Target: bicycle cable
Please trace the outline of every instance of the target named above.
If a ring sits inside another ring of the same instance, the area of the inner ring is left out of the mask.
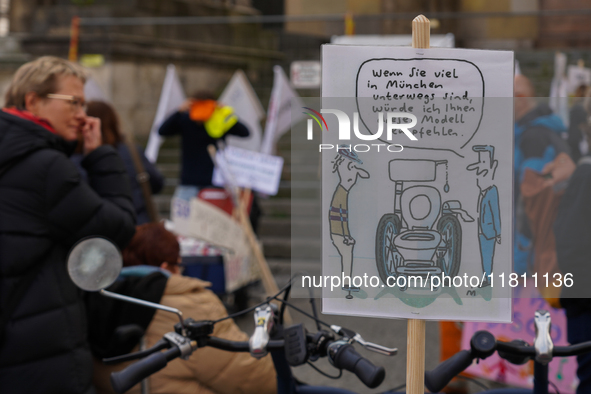
[[[310,361],[305,362],[311,367],[321,374],[328,378],[336,380],[341,378],[342,376],[342,369],[339,369],[339,375],[335,376],[332,376],[321,370],[310,362]]]
[[[558,388],[552,381],[548,381],[549,384],[552,385],[552,386],[554,389],[556,393],[556,394],[560,394],[560,392]]]
[[[216,324],[216,323],[248,313],[254,310],[258,307],[263,305],[267,303],[272,299],[274,299],[281,300],[276,298],[277,297],[285,291],[291,286],[291,279],[287,284],[274,295],[266,298],[265,301],[261,302],[258,304],[241,311],[235,313],[219,319],[215,321],[212,322],[212,324]]]
[[[331,325],[322,321],[323,320],[318,319],[297,307],[290,303],[284,300],[277,298],[277,296],[272,297],[278,301],[285,304],[295,310],[306,316],[311,319],[314,320],[319,323],[324,325],[329,328],[331,328]]]

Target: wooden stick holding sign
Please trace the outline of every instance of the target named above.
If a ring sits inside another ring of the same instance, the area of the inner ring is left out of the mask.
[[[277,294],[279,290],[274,278],[255,235],[247,212],[248,201],[250,200],[250,189],[245,189],[238,203],[234,208],[234,212],[237,212],[238,219],[250,245],[261,274],[263,285],[268,297]],[[218,165],[215,159],[216,153],[216,149],[214,145],[208,145],[208,151],[215,165]],[[286,325],[290,325],[292,322],[291,316],[287,309],[284,314],[284,321]]]
[[[412,394],[424,394],[425,356],[425,320],[413,319],[409,319],[407,327],[407,368],[406,377],[407,393]],[[419,15],[412,21],[412,48],[430,48],[430,21],[424,15]]]

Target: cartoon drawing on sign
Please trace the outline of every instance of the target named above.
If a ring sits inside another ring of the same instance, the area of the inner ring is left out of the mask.
[[[496,243],[501,243],[501,224],[499,204],[499,196],[497,187],[493,184],[495,172],[498,165],[498,161],[494,159],[494,146],[488,145],[475,145],[471,149],[478,153],[478,161],[467,166],[467,171],[476,171],[476,182],[480,191],[478,199],[477,210],[479,215],[478,222],[478,233],[482,266],[486,279],[482,282],[481,287],[491,286],[489,278],[492,273],[495,248]]]
[[[442,275],[455,276],[459,272],[461,256],[462,230],[458,215],[467,223],[475,220],[462,209],[460,201],[454,200],[441,202],[441,194],[436,187],[425,185],[417,185],[404,189],[404,182],[435,182],[438,165],[445,164],[447,169],[448,160],[438,160],[396,159],[389,162],[389,179],[396,183],[394,202],[394,212],[383,215],[378,224],[376,236],[376,260],[378,272],[384,284],[391,286],[392,280],[388,284],[388,278],[392,277],[396,278],[396,285],[404,292],[412,282],[407,277],[423,277],[424,287],[415,278],[414,287],[431,291],[428,276]],[[450,191],[446,183],[445,192]],[[405,279],[400,280],[399,276]]]
[[[349,215],[348,198],[350,190],[356,183],[358,177],[365,179],[369,178],[370,174],[365,170],[360,167],[363,163],[355,152],[350,150],[350,145],[340,145],[338,151],[338,153],[333,162],[333,168],[332,173],[336,172],[339,178],[339,182],[332,197],[329,213],[330,235],[333,244],[340,255],[341,271],[343,275],[348,275],[351,279],[353,276],[353,252],[355,243],[355,239],[351,236],[349,229]],[[359,292],[360,288],[353,286],[350,279],[348,285],[343,284],[342,290],[347,291],[346,299],[353,299],[351,292]]]

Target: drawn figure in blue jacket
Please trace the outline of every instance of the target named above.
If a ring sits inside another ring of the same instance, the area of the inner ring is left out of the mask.
[[[477,185],[480,190],[477,207],[479,216],[478,225],[479,241],[481,256],[483,270],[487,278],[492,274],[495,248],[496,243],[501,243],[501,225],[498,189],[493,183],[496,169],[498,165],[498,161],[494,159],[494,146],[488,145],[476,145],[471,148],[478,153],[478,161],[467,166],[467,170],[472,171],[476,171]],[[483,287],[490,285],[488,278],[482,285]]]
[[[365,179],[370,177],[369,173],[360,167],[363,163],[355,152],[350,150],[349,146],[345,147],[339,146],[338,153],[333,162],[333,168],[332,173],[336,172],[339,177],[339,183],[333,195],[329,213],[330,233],[331,239],[341,258],[341,270],[344,275],[349,276],[352,281],[353,275],[353,252],[355,241],[349,230],[349,217],[348,196],[351,189],[355,184],[358,177]],[[359,287],[354,287],[351,282],[341,288],[349,293],[346,298],[352,298],[350,291],[359,291]]]

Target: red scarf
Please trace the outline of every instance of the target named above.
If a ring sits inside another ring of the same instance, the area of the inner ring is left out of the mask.
[[[3,111],[13,115],[33,122],[34,123],[43,127],[52,133],[56,135],[56,131],[46,119],[38,117],[34,115],[30,112],[25,110],[20,110],[15,107],[10,107],[8,108],[3,108]]]

